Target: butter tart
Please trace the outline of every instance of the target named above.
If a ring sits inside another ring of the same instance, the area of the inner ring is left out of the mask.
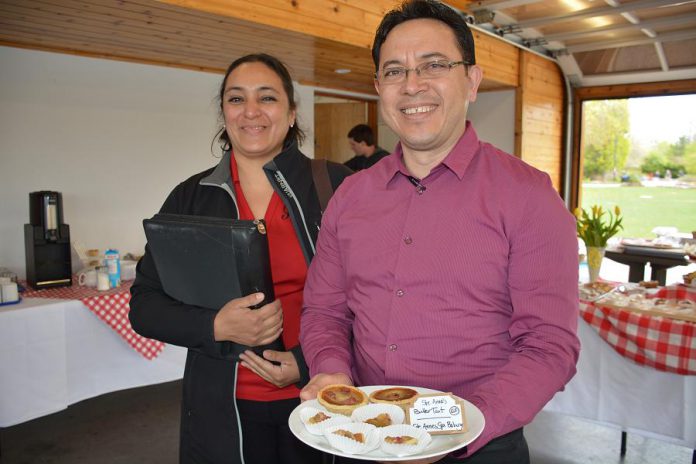
[[[330,416],[329,416],[324,413],[320,411],[316,414],[308,419],[308,423],[312,424],[316,424],[324,421],[330,419]]]
[[[410,405],[418,397],[418,392],[413,389],[405,387],[393,387],[374,391],[370,394],[369,399],[372,403],[383,403],[392,404],[403,407]]]
[[[393,444],[414,445],[418,445],[418,439],[411,436],[405,435],[403,436],[386,436],[384,440],[386,443]]]
[[[374,417],[366,420],[364,422],[375,426],[379,428],[388,426],[392,424],[392,419],[390,415],[386,413],[381,413]]]
[[[357,432],[355,433],[343,429],[339,429],[331,433],[341,436],[354,440],[360,443],[364,443],[365,441],[365,435],[362,433]]]
[[[323,388],[318,392],[317,399],[320,404],[329,411],[332,412],[346,415],[350,415],[356,408],[368,404],[368,399],[367,395],[356,387],[345,385],[333,384],[335,385],[329,385]]]

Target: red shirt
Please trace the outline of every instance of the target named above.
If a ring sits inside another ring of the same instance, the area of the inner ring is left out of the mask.
[[[278,194],[274,191],[264,217],[268,236],[269,250],[275,297],[281,300],[283,312],[283,326],[282,339],[286,350],[298,345],[300,316],[304,286],[307,272],[307,266],[287,209]],[[299,389],[293,384],[283,388],[279,388],[263,379],[251,370],[239,365],[237,381],[237,398],[246,400],[267,401],[295,398],[299,396]],[[239,219],[255,219],[241,189],[235,158],[232,155],[230,165],[239,211]]]

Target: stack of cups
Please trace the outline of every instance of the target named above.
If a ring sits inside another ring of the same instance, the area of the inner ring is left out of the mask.
[[[19,301],[18,287],[16,283],[12,281],[10,277],[0,277],[0,299],[2,303],[15,303]]]

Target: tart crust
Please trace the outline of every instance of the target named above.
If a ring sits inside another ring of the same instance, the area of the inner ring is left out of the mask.
[[[317,397],[318,402],[329,411],[345,415],[350,415],[355,409],[368,403],[368,398],[366,394],[354,386],[335,384],[329,385],[323,388],[318,392]]]

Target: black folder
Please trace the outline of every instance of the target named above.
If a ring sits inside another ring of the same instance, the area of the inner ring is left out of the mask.
[[[164,291],[171,297],[184,303],[217,311],[230,300],[258,292],[264,292],[264,300],[252,308],[258,308],[275,300],[266,231],[264,221],[241,220],[198,216],[167,214],[157,214],[150,219],[144,219],[143,224],[150,251],[155,262]],[[284,350],[281,338],[270,344],[252,349],[259,354],[265,349]],[[237,355],[250,347],[234,344],[231,354]]]

